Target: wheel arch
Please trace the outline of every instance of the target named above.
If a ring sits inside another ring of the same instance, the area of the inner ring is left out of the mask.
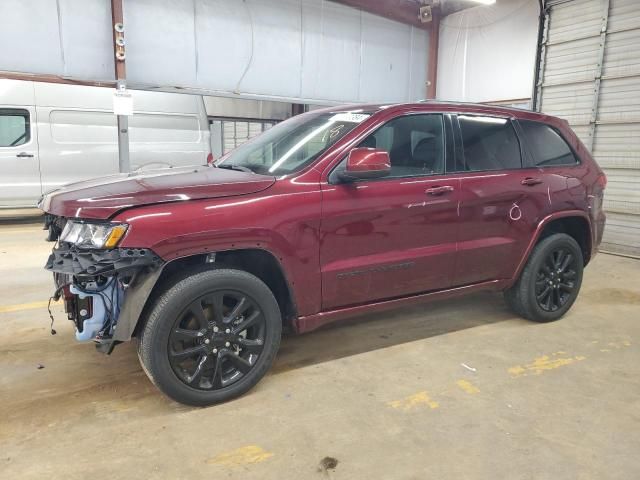
[[[593,242],[591,224],[589,217],[584,211],[578,210],[573,211],[568,211],[551,214],[541,220],[538,224],[523,256],[511,280],[511,284],[515,283],[529,259],[535,245],[543,239],[555,233],[564,233],[569,235],[576,240],[582,251],[584,265],[586,266],[591,259]]]
[[[273,293],[280,308],[284,328],[292,327],[293,320],[297,317],[297,309],[292,289],[282,265],[278,258],[271,252],[261,248],[245,248],[196,254],[177,258],[166,263],[157,277],[142,306],[138,315],[129,315],[127,323],[128,337],[137,336],[144,325],[143,319],[157,298],[173,284],[198,272],[216,268],[230,268],[245,271],[254,275],[264,282]],[[119,335],[127,336],[127,332],[120,331]]]
[[[590,224],[587,218],[580,216],[570,216],[552,219],[544,225],[537,238],[536,243],[549,236],[556,233],[564,233],[574,238],[582,250],[583,256],[583,260],[585,267],[591,259],[591,252],[592,244]]]

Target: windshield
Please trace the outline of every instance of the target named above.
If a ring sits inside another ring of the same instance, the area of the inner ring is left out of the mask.
[[[322,113],[294,117],[275,126],[222,157],[216,165],[222,168],[236,168],[242,170],[249,169],[255,173],[278,176],[293,173],[308,165],[360,123],[370,117],[370,113],[352,112]]]

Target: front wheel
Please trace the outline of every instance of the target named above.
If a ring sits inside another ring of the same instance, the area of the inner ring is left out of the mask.
[[[505,292],[505,298],[508,304],[514,312],[527,319],[539,322],[548,322],[556,320],[563,316],[571,307],[575,301],[581,286],[583,271],[583,256],[580,246],[570,235],[558,233],[549,236],[540,241],[534,248],[517,282]]]
[[[244,271],[225,269],[215,269],[198,273],[179,281],[160,296],[148,316],[140,338],[138,352],[143,368],[153,383],[169,397],[181,403],[197,406],[205,406],[225,401],[241,395],[257,384],[272,364],[280,343],[282,323],[279,307],[271,291],[260,279]]]

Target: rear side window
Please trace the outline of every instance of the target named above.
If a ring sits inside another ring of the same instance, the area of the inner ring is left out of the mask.
[[[511,122],[507,119],[492,117],[459,115],[458,118],[461,131],[466,171],[502,170],[507,169],[520,169],[522,165],[520,145]]]
[[[519,123],[522,129],[528,147],[533,157],[534,166],[541,167],[547,166],[570,165],[578,163],[576,158],[568,145],[558,132],[548,125],[534,121],[520,120]]]
[[[0,109],[0,147],[13,147],[22,145],[28,143],[30,139],[30,134],[29,111],[22,109],[3,109]]]

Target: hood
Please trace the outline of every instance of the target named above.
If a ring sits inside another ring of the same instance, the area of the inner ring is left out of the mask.
[[[204,166],[165,169],[126,174],[119,174],[70,184],[44,195],[39,207],[47,213],[59,216],[94,219],[107,219],[122,210],[132,207],[160,203],[224,197],[260,192],[274,184],[276,178],[252,173]]]

